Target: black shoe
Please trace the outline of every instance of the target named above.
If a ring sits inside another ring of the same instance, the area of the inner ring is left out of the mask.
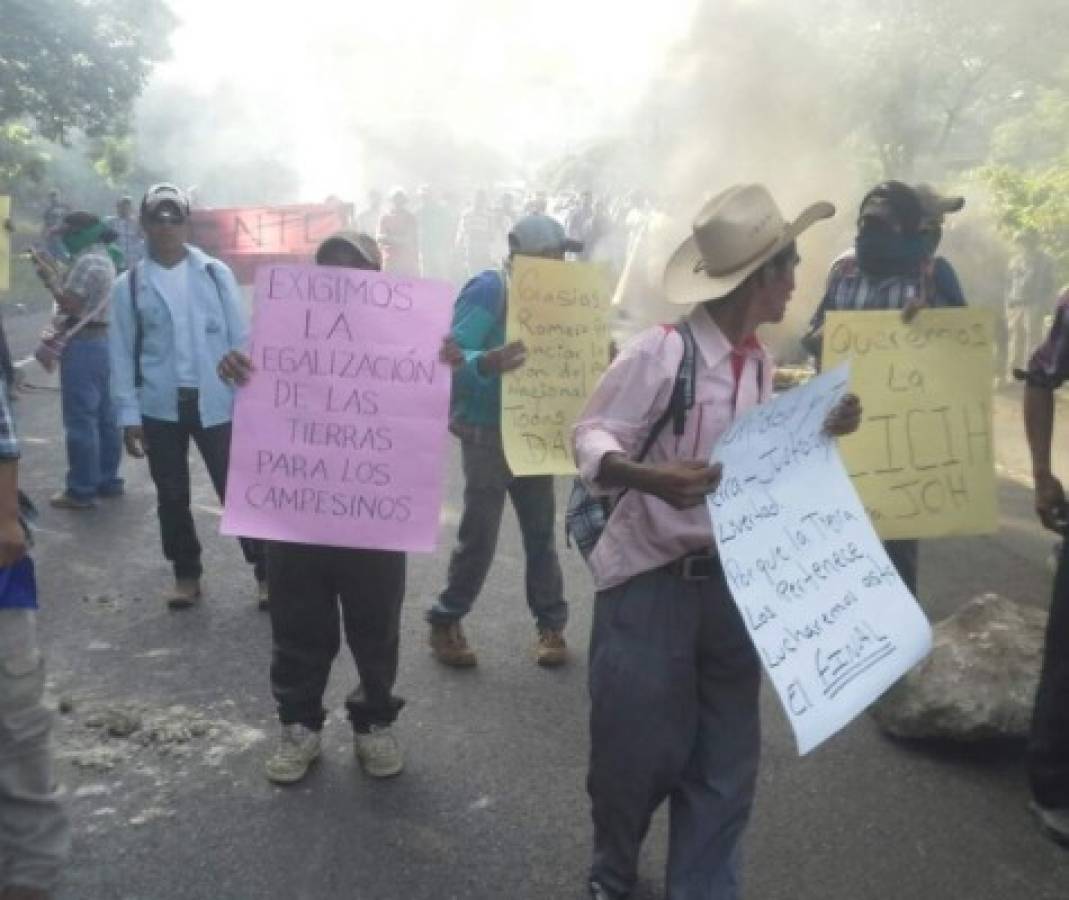
[[[591,900],[623,900],[623,896],[611,892],[599,883],[592,880],[588,884]]]

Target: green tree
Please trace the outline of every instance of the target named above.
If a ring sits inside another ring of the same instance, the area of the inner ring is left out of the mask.
[[[72,131],[81,130],[90,136],[126,132],[131,108],[141,91],[154,64],[168,54],[168,36],[176,21],[162,0],[5,0],[0,38],[0,125],[15,121],[31,123],[36,133],[51,141],[64,142]]]

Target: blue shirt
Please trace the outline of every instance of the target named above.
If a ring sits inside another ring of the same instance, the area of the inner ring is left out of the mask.
[[[177,394],[179,385],[176,330],[184,319],[152,274],[152,268],[141,262],[136,267],[137,305],[143,325],[143,342],[141,358],[142,387],[135,387],[135,313],[130,291],[130,271],[119,277],[112,292],[112,325],[110,329],[111,389],[120,427],[141,425],[142,416],[173,422],[178,420]],[[241,292],[229,267],[195,247],[187,246],[189,269],[188,308],[191,324],[191,337],[202,427],[211,427],[231,421],[234,389],[219,378],[216,371],[219,360],[232,349],[243,349],[248,339],[248,328],[241,307]]]
[[[486,376],[479,372],[479,361],[487,350],[499,347],[504,343],[507,296],[507,278],[504,271],[489,269],[475,276],[464,286],[456,301],[451,331],[452,336],[464,354],[464,364],[454,372],[451,402],[451,420],[469,425],[497,427],[500,423],[501,405],[501,378],[496,374]]]

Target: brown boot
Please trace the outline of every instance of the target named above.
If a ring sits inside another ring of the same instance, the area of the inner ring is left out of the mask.
[[[173,590],[167,598],[168,607],[175,610],[189,608],[196,604],[202,595],[199,578],[176,578]]]
[[[563,665],[567,660],[567,646],[561,630],[543,629],[539,631],[539,636],[535,651],[537,664],[544,667],[555,667]]]
[[[432,623],[429,644],[435,658],[443,664],[454,667],[472,667],[477,665],[477,656],[468,644],[463,632],[459,621],[443,623]]]

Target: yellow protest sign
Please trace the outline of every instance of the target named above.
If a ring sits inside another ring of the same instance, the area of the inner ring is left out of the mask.
[[[593,387],[608,364],[610,286],[604,270],[598,265],[519,257],[514,257],[509,287],[506,341],[522,340],[528,350],[525,365],[502,378],[502,438],[509,467],[516,476],[575,473],[570,446],[570,431]]]
[[[0,196],[0,291],[10,291],[10,268],[11,252],[10,235],[5,226],[10,217],[11,201],[10,196]]]
[[[861,499],[882,539],[901,539],[991,533],[997,529],[997,503],[994,467],[992,403],[994,317],[988,311],[963,309],[923,309],[910,324],[904,324],[898,311],[829,312],[824,328],[823,365],[826,369],[851,359],[851,389],[860,396],[865,416],[859,432],[841,441],[842,456]]]

